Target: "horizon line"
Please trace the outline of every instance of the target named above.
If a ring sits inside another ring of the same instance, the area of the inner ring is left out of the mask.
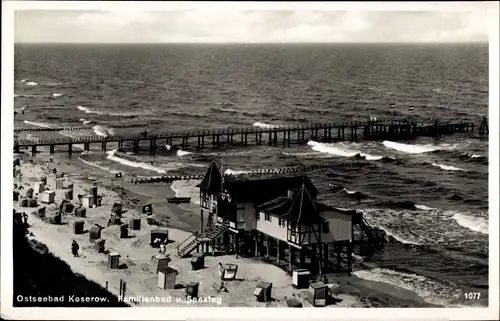
[[[190,44],[199,45],[230,45],[234,44],[243,45],[253,45],[274,44],[278,45],[297,44],[323,44],[327,45],[334,44],[418,44],[489,44],[489,41],[479,40],[477,41],[434,41],[412,42],[397,41],[389,42],[58,42],[54,41],[48,42],[19,42],[13,41],[14,45],[20,45],[25,44],[32,45],[41,44],[39,45],[48,44],[82,45],[90,45],[94,44],[105,45],[192,45]]]

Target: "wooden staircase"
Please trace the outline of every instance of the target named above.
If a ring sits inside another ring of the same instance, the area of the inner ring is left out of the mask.
[[[180,258],[184,258],[187,256],[204,242],[209,242],[211,241],[223,233],[228,227],[224,225],[216,225],[216,226],[205,231],[201,232],[197,231],[191,235],[180,244],[178,245],[177,250],[176,256]]]

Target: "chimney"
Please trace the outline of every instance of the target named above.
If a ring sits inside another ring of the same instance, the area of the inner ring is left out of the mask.
[[[294,199],[296,192],[297,191],[289,189],[287,192],[287,198],[292,199]]]

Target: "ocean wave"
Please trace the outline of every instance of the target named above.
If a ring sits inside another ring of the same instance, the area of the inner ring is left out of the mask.
[[[242,175],[250,173],[250,171],[238,170],[233,170],[229,168],[226,170],[225,170],[224,174],[238,176],[238,175]]]
[[[63,95],[64,94],[57,93],[53,93],[52,96],[55,97],[59,97]]]
[[[470,153],[464,153],[459,156],[460,159],[464,159],[468,160],[472,162],[480,162],[487,163],[488,159],[487,157],[482,155]]]
[[[353,191],[346,189],[348,188],[344,188],[341,190],[351,197],[353,197],[357,199],[361,199],[368,198],[368,196],[361,192],[353,190]],[[330,187],[333,189],[335,189],[335,187]]]
[[[390,141],[385,141],[384,140],[383,145],[388,148],[397,150],[401,152],[412,154],[414,154],[425,153],[443,149],[451,149],[455,148],[453,146],[449,147],[443,146],[437,146],[429,144],[425,145],[409,144],[398,143]]]
[[[24,120],[25,125],[26,124],[35,126],[40,127],[47,128],[51,128],[51,126],[49,124],[37,122],[33,122],[26,120]]]
[[[461,226],[465,228],[469,229],[473,231],[487,235],[489,234],[488,227],[488,221],[483,218],[465,214],[463,213],[455,213],[452,218]]]
[[[416,208],[421,210],[428,211],[435,210],[435,208],[430,207],[423,205],[416,204],[415,207]]]
[[[274,125],[266,123],[260,122],[256,122],[251,126],[258,127],[268,129],[284,127],[281,125]]]
[[[192,152],[185,151],[181,150],[177,150],[177,156],[180,157],[181,157],[193,154]]]
[[[23,79],[19,82],[21,83],[25,83],[27,80],[28,79]]]
[[[367,160],[379,160],[384,158],[384,156],[371,155],[369,154],[360,152],[356,150],[352,150],[346,147],[342,144],[329,144],[321,143],[314,141],[309,141],[307,144],[312,147],[312,149],[319,152],[326,153],[338,156],[345,157],[362,157]]]
[[[139,115],[149,115],[152,113],[146,113],[126,112],[105,112],[91,109],[86,107],[80,106],[78,106],[77,109],[84,112],[88,114],[92,114],[105,115],[111,116],[130,117],[134,118],[138,116]]]
[[[451,286],[439,283],[424,276],[411,273],[405,273],[389,269],[379,268],[375,268],[370,270],[355,271],[353,274],[362,279],[390,284],[397,287],[411,291],[415,293],[429,303],[433,304],[437,304],[445,306],[450,306],[452,302],[460,297],[461,293],[458,289]]]
[[[109,135],[107,130],[103,126],[97,125],[93,127],[94,132],[99,136],[106,137]]]
[[[101,166],[100,163],[96,162],[93,162],[87,161],[81,158],[81,156],[79,156],[78,159],[84,163],[90,166],[98,168],[113,174],[118,173],[118,171],[114,170],[104,166]],[[85,155],[83,152],[81,155]]]
[[[31,82],[27,82],[26,85],[29,86],[37,86],[38,84],[38,83],[30,81]]]
[[[99,111],[95,111],[88,108],[82,106],[78,106],[77,109],[86,113],[91,114],[103,114],[103,113]]]
[[[85,118],[82,118],[78,121],[83,122],[81,123],[85,125],[91,123],[92,121],[84,119]]]
[[[432,163],[432,166],[435,166],[440,168],[444,170],[453,171],[467,171],[464,169],[448,165],[439,164],[435,163]]]
[[[196,185],[197,185],[202,181],[198,180],[181,180],[179,181],[175,181],[171,184],[171,188],[174,192],[177,198],[178,197],[191,197],[191,202],[197,204],[199,204],[200,200],[199,189]]]
[[[220,107],[214,107],[210,108],[212,110],[210,111],[219,112],[233,113],[238,113],[238,111],[234,109],[230,108]]]
[[[123,158],[116,156],[116,154],[118,150],[114,148],[114,150],[107,152],[107,159],[121,164],[126,166],[145,169],[146,170],[153,171],[162,174],[166,174],[166,172],[164,169],[157,167],[153,165],[142,162],[138,162]]]

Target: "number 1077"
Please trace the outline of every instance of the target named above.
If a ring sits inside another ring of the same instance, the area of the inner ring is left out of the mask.
[[[481,293],[477,292],[471,292],[469,293],[464,293],[464,295],[465,299],[472,300],[479,300],[481,295]]]

